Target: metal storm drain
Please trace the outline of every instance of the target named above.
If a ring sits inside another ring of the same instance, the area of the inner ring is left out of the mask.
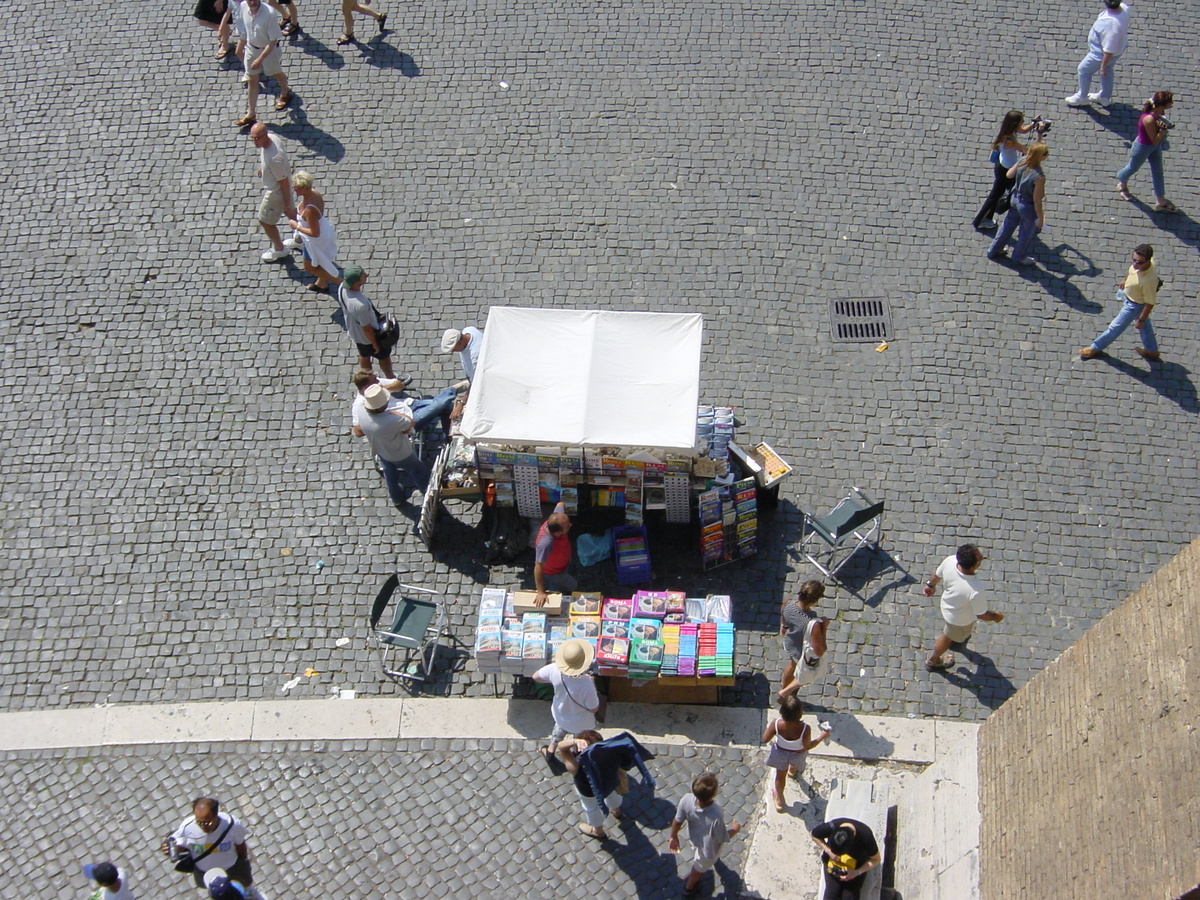
[[[830,309],[833,338],[835,342],[869,342],[885,340],[891,340],[893,336],[890,306],[887,298],[862,298],[858,299],[838,299],[830,300]]]

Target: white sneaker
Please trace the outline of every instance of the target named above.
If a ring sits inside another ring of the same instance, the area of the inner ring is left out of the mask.
[[[1089,101],[1099,106],[1107,108],[1111,103],[1111,98],[1105,98],[1099,93],[1089,93],[1088,96]]]
[[[464,380],[455,383],[452,387],[460,394],[466,391],[470,388],[471,384],[470,380]]]
[[[290,256],[290,251],[286,249],[280,249],[270,248],[261,255],[260,259],[265,262],[272,262],[280,260]]]
[[[1066,105],[1073,107],[1085,107],[1091,105],[1090,101],[1081,94],[1077,93],[1063,99]]]
[[[290,251],[296,251],[302,248],[302,241],[294,237],[286,239],[282,243],[284,248]]]
[[[244,72],[240,79],[240,83],[248,83],[250,79],[248,73]]]

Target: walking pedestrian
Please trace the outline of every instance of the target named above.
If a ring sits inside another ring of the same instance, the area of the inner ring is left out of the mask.
[[[295,218],[296,214],[292,201],[290,160],[280,141],[268,132],[266,125],[259,123],[251,127],[249,136],[252,143],[260,151],[260,162],[257,176],[261,178],[264,190],[257,215],[259,223],[273,245],[259,257],[265,262],[273,262],[287,257],[291,252],[284,247],[277,223],[282,214],[290,220]]]
[[[246,43],[244,59],[245,72],[249,77],[247,114],[235,123],[239,127],[250,126],[257,122],[256,114],[258,97],[261,89],[260,78],[264,74],[273,78],[279,83],[280,93],[274,108],[280,111],[286,109],[292,99],[287,77],[282,68],[282,52],[280,46],[282,32],[271,11],[265,7],[263,0],[244,0],[242,13],[246,34]]]
[[[242,13],[244,0],[222,0],[225,10],[218,27],[218,51],[215,58],[222,60],[229,56],[231,51],[229,42],[231,37],[236,34],[236,43],[232,52],[241,61],[244,57],[246,38],[245,23]],[[249,81],[249,76],[244,73],[242,77],[242,81]]]
[[[558,745],[569,734],[577,735],[596,728],[595,715],[601,705],[593,677],[588,673],[594,659],[594,647],[590,642],[576,637],[563,642],[555,653],[553,662],[537,670],[532,677],[535,682],[551,684],[555,690],[551,708],[554,726],[547,745],[540,751],[548,759],[556,752]]]
[[[809,726],[802,721],[803,703],[794,695],[789,695],[779,700],[779,717],[769,723],[763,733],[762,742],[771,744],[765,762],[768,767],[776,770],[772,795],[776,812],[785,813],[784,793],[787,775],[799,777],[806,767],[807,753],[830,736],[831,728],[825,721],[820,724],[820,732],[816,739],[812,739]]]
[[[279,23],[283,35],[290,36],[300,34],[302,30],[299,25],[297,12],[294,0],[267,0],[268,4],[281,16]]]
[[[386,389],[400,391],[404,386],[395,375],[391,357],[393,349],[398,341],[398,335],[386,335],[387,323],[363,292],[369,274],[358,265],[349,265],[344,269],[337,295],[347,333],[359,353],[359,369],[372,370],[372,359],[378,360],[384,376],[382,383]]]
[[[1025,153],[1026,147],[1017,139],[1017,135],[1025,134],[1034,129],[1033,123],[1026,123],[1023,112],[1014,109],[1009,111],[1003,119],[997,136],[991,145],[994,179],[991,191],[973,221],[973,228],[988,230],[997,227],[997,222],[993,219],[997,204],[1003,194],[1013,183],[1013,179],[1008,177],[1008,171],[1019,162]]]
[[[827,630],[830,619],[816,615],[814,607],[825,594],[825,586],[817,580],[810,580],[802,584],[796,599],[785,601],[781,607],[780,632],[789,661],[784,667],[779,698],[794,696],[801,687],[811,684],[828,673],[830,665],[827,643]]]
[[[412,490],[424,490],[429,480],[429,469],[413,450],[409,437],[412,427],[412,418],[397,409],[388,409],[392,396],[388,389],[374,384],[363,392],[363,405],[368,415],[361,421],[361,429],[369,442],[388,490],[391,501],[400,510],[410,505]]]
[[[925,663],[926,670],[933,671],[949,669],[954,663],[954,655],[947,652],[952,643],[964,643],[971,637],[976,620],[1000,623],[1004,618],[1003,614],[989,610],[981,596],[985,587],[976,575],[985,556],[975,544],[964,544],[957,549],[956,553],[945,558],[924,586],[923,592],[926,597],[933,597],[939,584],[943,584],[940,605],[945,625]]]
[[[199,24],[216,32],[218,47],[215,58],[219,60],[224,59],[228,54],[229,50],[227,42],[221,35],[221,26],[223,19],[227,12],[227,0],[197,0],[193,15]]]
[[[457,352],[464,375],[467,382],[474,380],[483,340],[483,332],[472,326],[466,326],[461,330],[453,328],[446,329],[443,333],[440,344],[441,352],[448,353]]]
[[[1019,229],[1012,253],[1012,259],[1020,265],[1033,265],[1035,260],[1029,253],[1034,237],[1045,226],[1044,209],[1045,177],[1041,167],[1042,163],[1049,153],[1048,146],[1040,141],[1029,146],[1023,159],[1007,171],[1007,177],[1014,180],[1011,196],[1011,205],[1003,223],[987,252],[987,258],[995,260],[1005,256],[1005,248],[1014,231]]]
[[[1121,309],[1105,331],[1093,341],[1091,345],[1080,350],[1079,354],[1082,359],[1091,359],[1104,355],[1104,350],[1132,324],[1139,332],[1142,346],[1135,348],[1135,352],[1149,361],[1158,361],[1161,357],[1150,316],[1155,307],[1161,280],[1153,258],[1153,247],[1148,244],[1140,244],[1133,250],[1132,263],[1126,275],[1117,285],[1117,298],[1122,304]]]
[[[1145,162],[1149,162],[1156,201],[1155,211],[1177,213],[1178,209],[1165,197],[1165,183],[1162,153],[1167,132],[1172,126],[1163,114],[1173,106],[1173,94],[1169,91],[1157,91],[1143,106],[1142,113],[1139,117],[1136,137],[1131,146],[1129,162],[1116,176],[1118,192],[1123,199],[1131,200],[1132,196],[1128,190],[1128,180]]]
[[[717,776],[711,773],[703,773],[693,780],[690,794],[686,795],[679,801],[671,826],[668,849],[674,854],[680,851],[679,831],[686,822],[688,829],[688,837],[694,848],[694,859],[683,890],[684,897],[695,896],[702,876],[715,866],[724,844],[740,832],[741,826],[736,820],[726,829],[722,808],[715,801],[719,788]]]
[[[357,12],[374,18],[380,34],[385,33],[387,14],[378,12],[369,6],[370,0],[363,0],[362,4],[354,0],[342,0],[341,8],[344,21],[344,31],[336,41],[337,45],[342,46],[356,42],[353,19],[353,13]]]
[[[247,897],[258,897],[257,891],[252,889],[253,878],[247,841],[248,834],[243,824],[227,813],[221,812],[219,802],[212,798],[198,798],[193,802],[192,815],[184,820],[160,849],[169,856],[174,848],[177,859],[190,860],[192,874],[196,887],[204,889],[204,874],[212,869],[223,869],[247,888]]]
[[[307,288],[315,292],[327,292],[331,283],[341,284],[340,270],[336,262],[337,250],[337,239],[335,231],[325,214],[325,202],[322,194],[315,190],[312,175],[305,171],[295,173],[291,180],[297,200],[297,216],[288,220],[295,234],[299,235],[304,269],[317,280]],[[290,250],[298,246],[294,236],[290,241],[284,241],[283,246]]]
[[[91,877],[99,886],[99,890],[92,900],[135,900],[135,896],[129,887],[128,880],[123,872],[111,862],[105,861],[91,865]]]
[[[865,824],[857,820],[841,817],[818,825],[811,833],[811,840],[820,848],[825,885],[824,900],[858,900],[866,879],[866,874],[881,863],[881,856],[877,841],[871,829]]]
[[[1120,0],[1104,0],[1105,8],[1095,20],[1088,37],[1089,50],[1078,66],[1078,91],[1064,100],[1069,107],[1084,107],[1093,103],[1106,107],[1111,103],[1114,87],[1116,63],[1127,47],[1130,21],[1130,11],[1128,6]],[[1092,77],[1098,74],[1100,79],[1100,90],[1094,93],[1090,92]]]

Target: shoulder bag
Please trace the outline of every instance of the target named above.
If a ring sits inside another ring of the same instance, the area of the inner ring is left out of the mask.
[[[196,863],[202,860],[212,853],[219,846],[221,842],[231,829],[236,820],[231,815],[229,823],[219,837],[202,853],[196,856],[189,855],[178,860],[174,863],[174,868],[177,872],[186,873],[190,873],[196,871]]]

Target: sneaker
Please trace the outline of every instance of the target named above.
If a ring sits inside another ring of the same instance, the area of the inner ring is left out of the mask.
[[[997,228],[997,222],[991,218],[987,218],[980,222],[977,227],[982,230],[989,230]]]
[[[1082,359],[1091,359],[1099,357],[1103,355],[1103,352],[1095,349],[1089,346],[1082,348],[1078,351],[1079,355]]]
[[[1135,347],[1135,352],[1144,359],[1151,361],[1158,361],[1162,358],[1160,352],[1147,350],[1143,347]]]
[[[283,241],[283,247],[290,251],[296,251],[302,249],[302,242],[299,238],[292,237]]]
[[[1078,93],[1065,98],[1064,99],[1065,104],[1072,107],[1085,107],[1091,105],[1090,101],[1081,94]]]
[[[241,83],[248,83],[251,77],[244,71],[240,79],[239,79]]]
[[[390,392],[394,393],[402,391],[405,386],[405,382],[401,379],[391,379],[383,378],[379,380],[380,385]]]
[[[1104,97],[1099,93],[1088,93],[1088,100],[1097,105],[1107,108],[1111,103],[1111,98]]]
[[[290,256],[290,251],[283,248],[278,249],[270,248],[261,255],[260,259],[265,262],[275,262]]]
[[[470,380],[463,380],[454,384],[453,387],[457,393],[462,393],[466,391],[470,388],[471,384]]]
[[[1028,256],[1016,261],[1018,265],[1025,266],[1032,266],[1036,265],[1036,259],[1032,256]]]

